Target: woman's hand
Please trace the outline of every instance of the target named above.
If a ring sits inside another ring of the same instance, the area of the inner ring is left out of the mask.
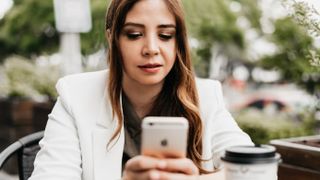
[[[198,169],[191,160],[186,158],[172,159],[159,159],[151,157],[145,156],[136,156],[128,161],[125,167],[123,179],[126,180],[157,180],[159,179],[164,180],[168,180],[175,179],[173,180],[181,179],[186,180],[190,179],[191,180],[195,180],[199,173]]]
[[[126,163],[123,175],[123,179],[126,180],[152,180],[159,179],[159,175],[158,171],[165,168],[166,164],[165,161],[162,161],[156,158],[145,156],[140,155],[130,159],[127,163]]]

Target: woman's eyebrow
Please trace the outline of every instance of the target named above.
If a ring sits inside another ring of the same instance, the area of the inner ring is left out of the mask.
[[[145,26],[144,24],[129,22],[126,22],[128,23],[125,23],[123,27],[132,26],[142,28],[146,27]],[[161,28],[174,28],[175,30],[176,26],[173,24],[161,24],[156,27]]]
[[[161,24],[157,26],[159,27],[157,28],[174,28],[175,30],[176,26],[173,24]]]
[[[133,26],[142,28],[146,27],[142,24],[130,22],[126,22],[128,23],[125,23],[123,27],[129,26]]]

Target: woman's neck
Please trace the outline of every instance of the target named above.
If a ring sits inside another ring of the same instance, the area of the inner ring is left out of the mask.
[[[123,81],[122,86],[123,90],[133,107],[140,119],[144,117],[149,113],[153,106],[153,104],[156,99],[162,88],[163,83],[154,85],[143,85],[129,81],[124,78]]]

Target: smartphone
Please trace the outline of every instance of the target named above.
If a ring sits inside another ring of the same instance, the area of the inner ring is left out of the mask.
[[[143,119],[142,126],[142,135],[141,150],[141,154],[158,158],[181,158],[186,157],[187,144],[188,130],[188,121],[183,117],[160,117],[150,116]]]

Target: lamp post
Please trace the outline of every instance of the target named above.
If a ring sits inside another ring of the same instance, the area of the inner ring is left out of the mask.
[[[62,60],[61,73],[64,75],[82,72],[81,52],[80,33],[84,33],[90,31],[92,27],[90,5],[90,0],[54,0],[54,8],[56,28],[60,34],[60,53]]]

